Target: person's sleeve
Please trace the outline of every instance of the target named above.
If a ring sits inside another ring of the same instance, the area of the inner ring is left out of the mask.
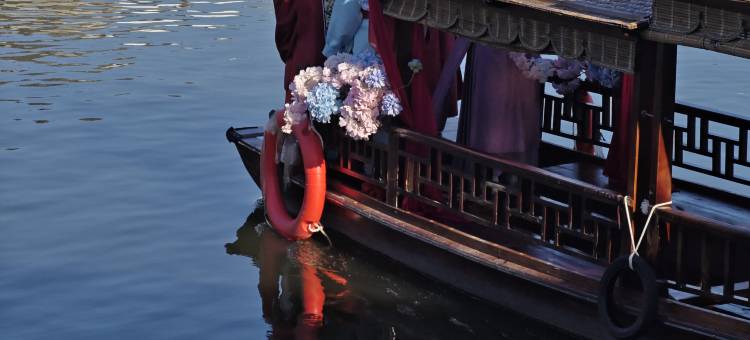
[[[352,45],[354,37],[362,22],[362,10],[358,0],[335,0],[329,26],[326,35],[325,46],[323,50],[323,54],[328,57],[337,53],[348,52]]]

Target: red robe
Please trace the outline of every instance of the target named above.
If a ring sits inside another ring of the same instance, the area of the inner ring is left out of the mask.
[[[286,101],[290,100],[289,84],[300,70],[312,66],[319,66],[323,64],[324,60],[322,53],[325,41],[323,10],[321,0],[274,0],[276,23],[275,40],[280,57],[285,64],[284,81],[284,88],[286,92]]]

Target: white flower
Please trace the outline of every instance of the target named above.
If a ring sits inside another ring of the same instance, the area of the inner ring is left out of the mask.
[[[413,59],[407,63],[408,66],[413,73],[417,73],[419,72],[423,69],[423,65],[421,61],[418,59]]]

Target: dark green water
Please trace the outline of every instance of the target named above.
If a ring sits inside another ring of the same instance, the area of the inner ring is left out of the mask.
[[[272,1],[61,1],[0,0],[0,339],[183,339],[290,338],[316,335],[324,339],[384,339],[547,338],[563,336],[550,329],[460,295],[374,255],[349,247],[328,248],[319,244],[287,245],[267,234],[255,208],[260,192],[245,172],[233,147],[225,142],[224,131],[229,126],[261,125],[268,110],[282,104],[281,66],[273,44]],[[725,85],[728,78],[748,82],[750,69],[737,59],[694,51],[683,52],[680,59],[703,73],[680,67],[681,76],[693,81],[680,86],[679,95],[706,101],[727,110],[746,114],[747,87]],[[300,268],[332,272],[348,280],[347,286],[327,281],[326,322],[321,330],[298,334],[294,322],[299,309]],[[282,264],[275,274],[281,289],[265,315],[258,285],[263,251],[275,248]]]

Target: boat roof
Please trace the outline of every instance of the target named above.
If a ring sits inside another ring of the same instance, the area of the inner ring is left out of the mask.
[[[631,30],[637,29],[648,23],[651,12],[653,0],[491,0],[495,2],[511,4],[530,8],[544,12],[577,18],[584,20],[616,26]]]
[[[558,55],[567,58],[585,59],[595,64],[626,72],[633,72],[635,68],[636,43],[639,35],[632,31],[648,24],[651,0],[442,0],[383,0],[383,10],[386,15],[406,21],[423,23],[428,26],[460,35],[481,43],[526,52]]]
[[[383,0],[384,13],[397,19],[422,23],[428,26],[460,35],[480,43],[526,52],[555,54],[567,58],[585,59],[595,64],[630,73],[636,71],[635,58],[639,39],[663,43],[684,45],[742,57],[750,58],[750,0],[467,0]]]
[[[671,44],[676,44],[715,51],[746,58],[750,58],[750,42],[748,35],[750,31],[750,0],[653,0],[652,12],[648,29],[641,33],[642,38],[649,40]]]

